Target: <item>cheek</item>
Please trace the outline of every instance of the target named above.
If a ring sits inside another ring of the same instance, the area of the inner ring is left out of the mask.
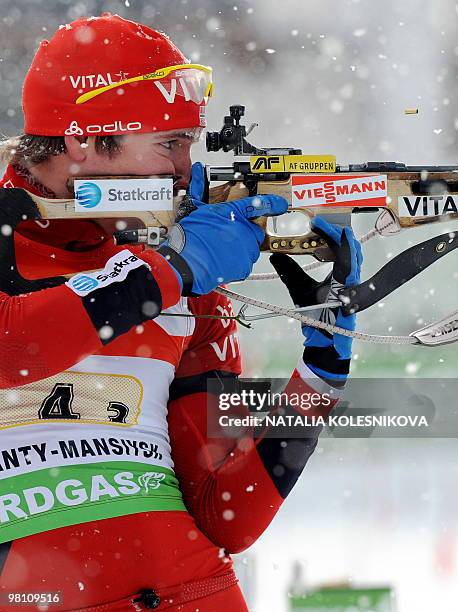
[[[150,148],[143,150],[139,148],[130,151],[124,161],[126,170],[126,173],[141,175],[158,174],[174,174],[174,163],[169,159],[156,153],[152,152]]]

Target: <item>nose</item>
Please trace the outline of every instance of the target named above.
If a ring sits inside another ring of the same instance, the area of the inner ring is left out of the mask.
[[[192,143],[183,143],[176,147],[173,151],[171,158],[174,168],[174,173],[177,178],[177,182],[175,187],[180,189],[185,188],[189,185],[192,161],[191,163],[191,149]]]

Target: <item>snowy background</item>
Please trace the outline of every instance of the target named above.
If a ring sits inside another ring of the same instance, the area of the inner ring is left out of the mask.
[[[166,31],[193,61],[214,66],[215,96],[209,109],[209,129],[218,130],[230,104],[241,103],[247,107],[246,123],[260,123],[250,139],[257,145],[301,147],[305,153],[333,153],[341,163],[371,160],[398,160],[413,164],[457,164],[458,5],[452,0],[384,0],[281,0],[166,0],[148,1],[0,0],[0,130],[9,136],[21,129],[20,86],[39,39],[51,35],[59,24],[107,10]],[[307,587],[348,579],[356,585],[393,585],[399,612],[456,611],[458,598],[457,465],[456,440],[333,440],[325,439],[270,529],[252,549],[238,560],[252,610],[257,612],[284,611],[293,561],[303,564]],[[458,275],[452,261],[447,258],[393,296],[359,316],[359,329],[375,333],[407,333],[456,308]],[[356,342],[353,376],[455,377],[457,372],[456,345],[435,349],[379,347]],[[295,322],[274,318],[241,333],[246,375],[288,376],[301,350],[301,336]],[[375,240],[365,248],[364,277],[368,277],[388,259],[411,244],[456,227],[456,222],[408,232],[388,240]],[[243,285],[243,291],[288,305],[288,300],[281,286],[275,282]],[[208,154],[200,144],[194,158],[213,164],[231,163],[230,154]],[[368,217],[356,219],[354,227],[360,234],[370,226]],[[255,271],[269,271],[269,263],[264,256]],[[406,107],[418,107],[419,115],[404,115]]]

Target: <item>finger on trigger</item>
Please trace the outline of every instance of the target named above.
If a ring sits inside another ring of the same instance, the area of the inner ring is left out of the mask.
[[[340,245],[341,238],[342,228],[329,223],[323,217],[317,216],[312,219],[310,226],[313,231],[318,234],[325,239],[329,244],[329,240],[332,240],[336,245]]]

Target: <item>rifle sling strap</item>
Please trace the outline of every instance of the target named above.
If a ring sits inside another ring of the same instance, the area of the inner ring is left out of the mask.
[[[369,279],[358,285],[344,289],[338,293],[346,299],[342,309],[346,315],[367,309],[397,289],[422,272],[431,265],[458,247],[458,235],[454,233],[446,233],[418,244],[404,251],[392,259]]]

